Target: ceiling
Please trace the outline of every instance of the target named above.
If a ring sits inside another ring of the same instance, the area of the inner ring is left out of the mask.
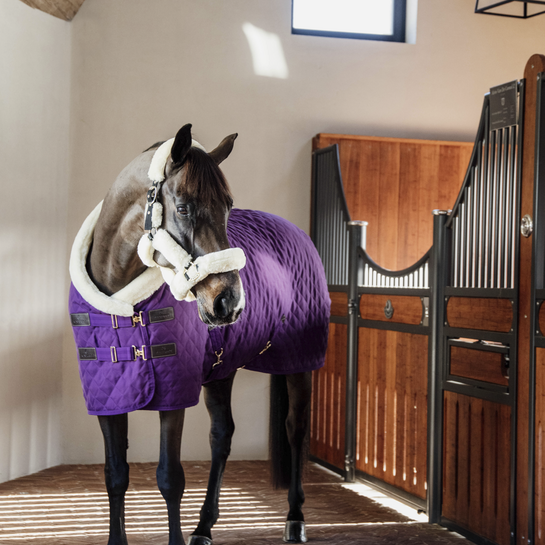
[[[71,21],[77,13],[84,1],[85,0],[21,0],[22,2],[31,7],[37,9],[61,19],[68,21]]]

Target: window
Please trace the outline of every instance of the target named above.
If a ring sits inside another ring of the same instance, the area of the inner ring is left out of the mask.
[[[292,0],[292,33],[332,37],[405,42],[406,14],[406,0]]]

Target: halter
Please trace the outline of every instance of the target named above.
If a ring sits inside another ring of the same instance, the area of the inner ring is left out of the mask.
[[[163,205],[157,200],[161,186],[165,179],[165,167],[174,141],[173,137],[161,145],[156,151],[151,162],[148,175],[152,183],[147,193],[147,199],[144,222],[145,233],[141,238],[138,245],[138,255],[146,266],[159,268],[165,281],[170,287],[172,293],[177,300],[194,301],[195,297],[190,290],[198,283],[211,274],[215,274],[243,269],[247,260],[242,248],[232,248],[210,253],[195,259],[178,244],[165,229],[161,228],[163,216]],[[164,267],[156,263],[153,257],[155,251],[159,251],[169,262],[175,268]],[[206,151],[199,143],[193,140],[192,145]]]

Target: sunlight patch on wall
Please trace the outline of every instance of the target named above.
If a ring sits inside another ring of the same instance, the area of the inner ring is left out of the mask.
[[[288,78],[289,72],[281,42],[277,34],[268,32],[255,26],[250,23],[245,22],[242,27],[249,44],[252,56],[254,72],[256,75],[284,79]]]

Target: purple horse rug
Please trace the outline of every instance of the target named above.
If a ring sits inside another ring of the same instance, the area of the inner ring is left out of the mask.
[[[210,329],[199,319],[196,301],[177,301],[156,270],[149,269],[121,291],[131,296],[124,298],[120,292],[112,296],[104,313],[85,300],[72,283],[70,290],[69,308],[78,355],[80,375],[88,413],[95,415],[115,415],[140,409],[153,410],[172,410],[190,407],[198,403],[201,385],[227,376],[238,368],[274,374],[289,374],[315,370],[323,366],[327,347],[330,301],[322,263],[310,238],[294,225],[279,217],[258,211],[232,209],[227,230],[231,246],[242,248],[246,256],[246,267],[239,271],[246,297],[246,306],[236,324]],[[88,247],[78,249],[82,257],[87,255]],[[123,313],[114,312],[118,305],[124,305]]]

